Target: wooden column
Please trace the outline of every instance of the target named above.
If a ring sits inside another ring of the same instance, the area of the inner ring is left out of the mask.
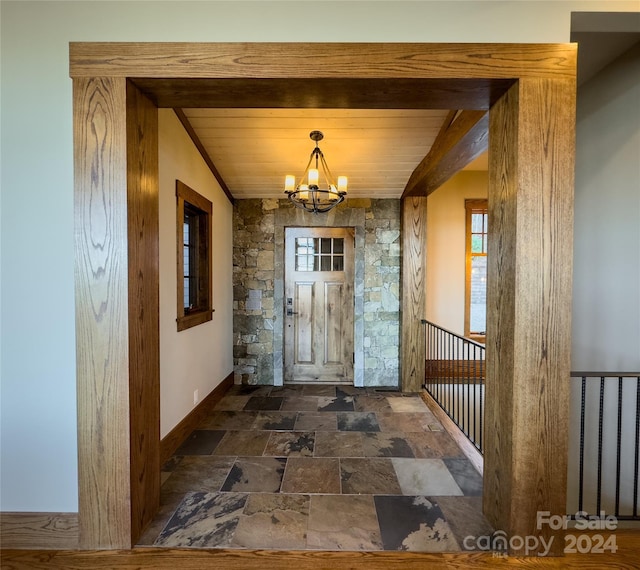
[[[74,78],[75,252],[79,477],[79,547],[95,549],[130,548],[145,523],[155,512],[158,500],[159,480],[159,402],[156,397],[159,379],[157,242],[158,236],[157,202],[157,112],[140,94],[129,88],[129,102],[126,78]]]
[[[92,79],[74,79],[75,239],[76,258],[75,269],[76,307],[79,480],[79,548],[127,548],[131,547],[129,415],[128,276],[127,209],[126,80],[122,78],[96,78]]]
[[[484,511],[490,522],[509,536],[552,536],[549,527],[536,528],[538,510],[560,515],[566,514],[567,434],[571,333],[572,232],[575,111],[575,80],[526,78],[519,80],[492,108],[490,113],[488,293],[487,304],[487,359],[484,485]],[[552,552],[560,553],[565,543],[560,536],[555,536]]]
[[[127,193],[129,276],[129,381],[131,460],[131,537],[134,544],[158,511],[160,492],[160,408],[159,333],[159,210],[158,153],[158,111],[154,104],[129,82],[127,88]]]
[[[401,346],[401,387],[403,392],[417,392],[421,390],[424,382],[425,368],[425,350],[424,327],[421,321],[425,316],[426,252],[426,231],[427,197],[413,197],[402,199],[402,222],[401,231],[402,257]]]

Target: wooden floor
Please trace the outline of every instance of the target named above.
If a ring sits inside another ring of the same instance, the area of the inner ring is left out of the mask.
[[[213,568],[228,570],[262,570],[274,568],[281,570],[330,570],[386,570],[396,568],[404,570],[451,570],[510,567],[538,569],[612,569],[637,570],[640,566],[640,530],[617,530],[616,535],[618,550],[615,554],[572,554],[559,558],[531,558],[495,557],[488,553],[426,554],[385,552],[365,553],[356,552],[264,551],[214,550],[139,548],[127,551],[59,551],[5,550],[0,552],[0,566],[1,570],[46,569],[75,570],[137,569],[169,570],[195,570]]]

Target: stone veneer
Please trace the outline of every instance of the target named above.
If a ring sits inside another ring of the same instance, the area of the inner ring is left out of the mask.
[[[237,200],[234,209],[234,254],[233,258],[234,308],[234,362],[236,383],[282,385],[283,369],[284,275],[284,227],[351,227],[355,228],[354,345],[355,352],[354,381],[355,386],[399,386],[400,286],[400,199],[351,199],[326,214],[314,215],[295,208],[286,200],[264,199]]]

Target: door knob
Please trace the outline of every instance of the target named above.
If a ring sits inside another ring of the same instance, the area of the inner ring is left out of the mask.
[[[287,316],[291,316],[299,314],[297,313],[299,312],[295,312],[291,309],[287,309]]]

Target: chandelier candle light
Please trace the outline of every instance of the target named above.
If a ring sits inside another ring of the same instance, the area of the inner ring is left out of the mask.
[[[346,176],[339,176],[336,184],[326,162],[323,154],[317,143],[325,137],[321,131],[311,131],[310,136],[316,145],[311,154],[308,164],[297,185],[293,175],[287,175],[285,181],[285,192],[292,203],[296,206],[314,214],[327,212],[342,202],[346,196],[347,180]],[[324,187],[319,186],[321,167],[324,180]],[[312,166],[315,158],[315,167]]]

